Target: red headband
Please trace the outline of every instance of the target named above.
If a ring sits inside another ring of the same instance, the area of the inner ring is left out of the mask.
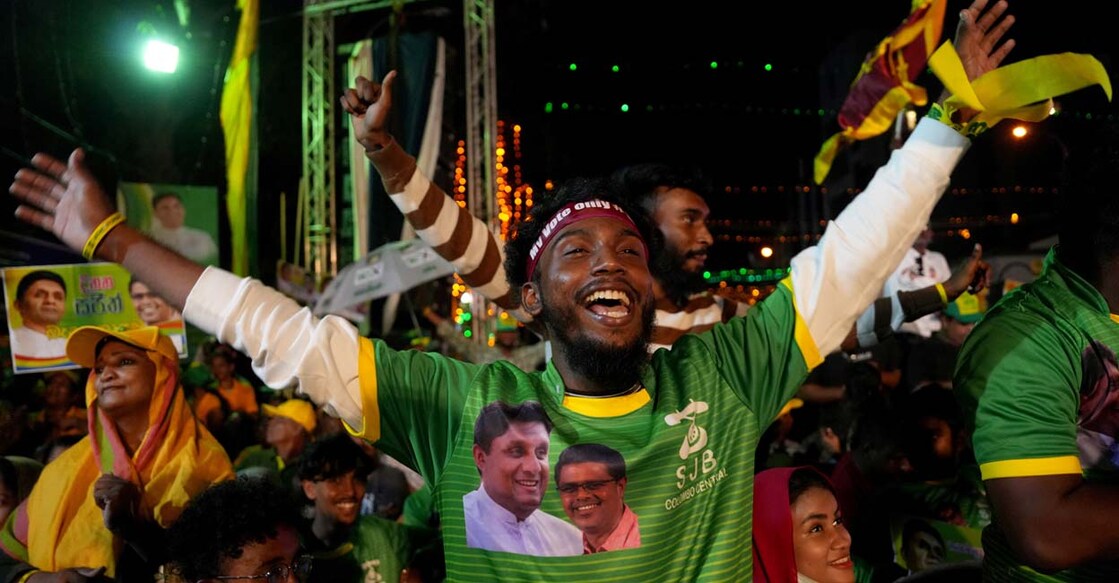
[[[568,204],[555,213],[544,225],[539,236],[530,249],[527,263],[526,280],[531,281],[537,264],[545,249],[550,243],[554,236],[567,226],[576,222],[592,218],[603,217],[612,218],[622,222],[635,231],[639,231],[632,219],[622,208],[613,203],[598,199],[594,199]],[[644,239],[641,244],[645,247]]]

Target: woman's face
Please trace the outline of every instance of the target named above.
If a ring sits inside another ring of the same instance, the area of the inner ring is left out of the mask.
[[[98,399],[98,407],[106,412],[111,418],[148,411],[155,381],[156,365],[142,349],[112,339],[104,345],[96,359],[94,371],[96,376],[94,385]]]
[[[850,556],[851,537],[843,524],[835,496],[825,488],[813,487],[803,492],[789,507],[792,515],[793,539],[797,572],[821,583],[850,583],[855,581],[854,565]]]

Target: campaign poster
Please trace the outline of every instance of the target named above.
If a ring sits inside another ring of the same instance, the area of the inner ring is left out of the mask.
[[[981,540],[981,530],[937,520],[905,515],[896,515],[891,518],[891,529],[896,563],[912,572],[919,572],[944,563],[981,560],[983,556]]]
[[[154,239],[194,261],[204,265],[218,265],[220,256],[218,229],[219,202],[217,188],[212,186],[195,186],[121,182],[118,191],[118,200],[129,225],[149,235]]]
[[[73,330],[86,325],[96,325],[125,330],[148,326],[156,326],[173,341],[181,358],[187,357],[186,333],[182,315],[142,282],[134,279],[129,272],[119,265],[110,262],[67,265],[26,266],[3,269],[5,302],[8,310],[9,339],[14,373],[19,374],[78,368],[65,354],[66,339]]]

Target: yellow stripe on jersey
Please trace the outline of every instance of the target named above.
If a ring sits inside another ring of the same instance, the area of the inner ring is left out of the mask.
[[[792,285],[791,276],[781,280],[781,284],[788,288],[796,317],[795,326],[795,339],[806,365],[808,371],[810,371],[820,364],[823,360],[807,326],[796,303],[796,297]]]
[[[577,397],[568,395],[564,397],[563,406],[568,409],[586,416],[602,418],[621,416],[634,411],[650,402],[651,398],[646,389],[642,388],[641,390],[625,396],[602,398]]]
[[[1006,460],[981,464],[980,468],[982,479],[986,480],[1000,478],[1023,477],[1072,474],[1082,474],[1082,470],[1079,460],[1076,456],[1060,456],[1058,457]]]
[[[373,343],[367,338],[361,337],[359,341],[358,374],[362,401],[362,426],[355,429],[343,420],[343,427],[352,435],[361,437],[371,442],[378,441],[380,434],[380,424],[377,391],[376,362],[375,349]]]

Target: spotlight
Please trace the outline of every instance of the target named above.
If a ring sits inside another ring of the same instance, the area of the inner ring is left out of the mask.
[[[162,41],[153,39],[148,41],[145,45],[143,51],[143,57],[144,65],[149,69],[156,72],[165,73],[174,73],[177,68],[179,53],[179,47]]]

